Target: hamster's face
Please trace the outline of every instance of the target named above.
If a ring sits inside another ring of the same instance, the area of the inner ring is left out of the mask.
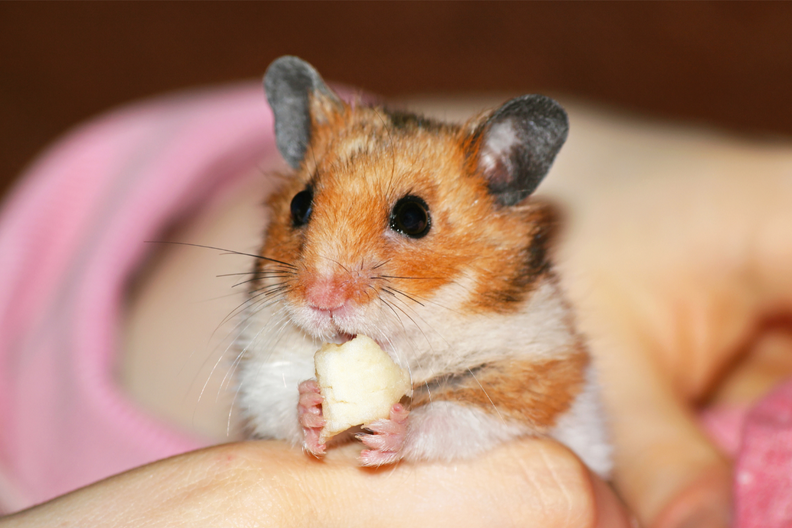
[[[387,346],[407,334],[423,333],[422,323],[442,312],[442,317],[459,317],[485,313],[514,312],[529,294],[535,277],[546,269],[545,242],[550,212],[540,204],[530,202],[516,206],[500,206],[488,190],[487,181],[473,169],[473,126],[448,125],[405,114],[393,114],[379,108],[348,107],[343,115],[324,123],[316,123],[302,166],[268,202],[273,217],[260,255],[269,259],[259,261],[258,278],[251,289],[251,298],[278,305],[291,320],[317,339],[342,342],[361,332]]]

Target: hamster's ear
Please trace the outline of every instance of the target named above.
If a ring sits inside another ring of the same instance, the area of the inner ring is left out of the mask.
[[[487,178],[489,190],[500,204],[509,206],[517,204],[533,192],[550,169],[556,155],[565,141],[568,133],[568,116],[559,104],[550,98],[539,95],[527,95],[510,100],[497,110],[477,128],[476,133],[478,146],[476,164],[478,171]]]
[[[327,121],[329,112],[340,111],[343,107],[342,101],[324,82],[315,69],[308,63],[294,56],[284,56],[275,60],[268,68],[263,79],[266,96],[274,114],[276,142],[279,151],[291,167],[299,169],[311,140],[312,126],[312,115],[316,122]]]

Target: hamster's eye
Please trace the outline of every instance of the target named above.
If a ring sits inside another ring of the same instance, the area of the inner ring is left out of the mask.
[[[293,198],[291,202],[290,208],[294,227],[299,227],[306,224],[309,220],[312,210],[312,203],[313,195],[312,190],[309,188],[296,194]]]
[[[428,233],[431,226],[431,221],[427,204],[420,197],[409,195],[400,199],[393,208],[390,218],[390,226],[393,230],[406,235],[412,238],[420,238],[424,236]]]

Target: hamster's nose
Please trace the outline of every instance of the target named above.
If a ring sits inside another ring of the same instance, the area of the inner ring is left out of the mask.
[[[352,297],[354,286],[347,279],[346,281],[336,276],[321,277],[309,282],[305,288],[305,299],[308,305],[315,309],[332,311],[340,309]]]

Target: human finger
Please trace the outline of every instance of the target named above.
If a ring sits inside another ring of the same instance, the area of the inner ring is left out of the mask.
[[[725,528],[729,526],[731,495],[731,464],[711,442],[702,430],[687,404],[674,393],[672,388],[658,373],[646,355],[611,353],[608,361],[618,362],[620,366],[603,369],[604,395],[610,416],[614,445],[614,464],[613,481],[625,501],[638,516],[644,526],[655,528],[685,528],[692,526]]]
[[[276,442],[251,442],[221,446],[161,461],[106,480],[1,521],[3,528],[53,525],[56,521],[64,526],[285,526],[367,526],[376,521],[379,526],[414,526],[419,523],[458,528],[468,526],[627,527],[627,517],[615,496],[604,483],[593,477],[572,453],[550,440],[531,439],[503,446],[474,460],[449,463],[403,464],[376,470],[362,469],[355,462],[356,449],[338,449],[324,461],[317,461],[298,450]]]

